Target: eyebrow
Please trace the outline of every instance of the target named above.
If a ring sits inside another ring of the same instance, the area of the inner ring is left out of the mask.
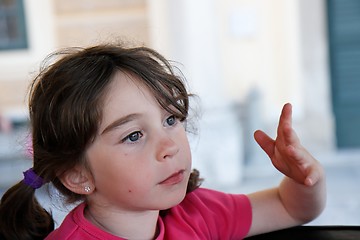
[[[100,135],[106,134],[107,133],[118,127],[135,119],[139,117],[139,114],[135,113],[134,114],[130,114],[120,118],[116,120],[110,124],[102,131]]]

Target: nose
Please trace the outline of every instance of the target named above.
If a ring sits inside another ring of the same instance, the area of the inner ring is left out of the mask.
[[[169,159],[170,159],[179,152],[179,148],[178,144],[174,141],[170,135],[166,133],[162,133],[157,142],[157,160],[159,161],[163,161]]]

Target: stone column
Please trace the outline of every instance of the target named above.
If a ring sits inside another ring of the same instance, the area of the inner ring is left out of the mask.
[[[201,119],[197,122],[198,132],[195,137],[190,134],[190,140],[193,151],[193,166],[199,169],[205,179],[205,184],[217,187],[239,183],[241,179],[243,155],[240,123],[233,108],[225,95],[223,87],[223,77],[220,59],[220,47],[218,43],[218,21],[216,17],[214,0],[184,0],[176,1],[157,2],[162,6],[150,6],[154,14],[150,14],[153,18],[151,29],[158,34],[152,38],[155,48],[163,49],[169,54],[165,57],[180,63],[180,67],[189,82],[190,90],[200,97],[200,102]],[[156,43],[163,41],[159,36],[163,36],[168,41],[161,46]],[[156,26],[161,26],[166,28],[162,35],[158,35],[161,30]],[[161,12],[166,17],[159,18]],[[149,1],[152,5],[156,3]]]

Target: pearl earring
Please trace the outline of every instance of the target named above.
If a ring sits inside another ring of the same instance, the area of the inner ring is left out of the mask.
[[[92,189],[88,186],[85,186],[84,188],[85,192],[89,193],[91,190]]]

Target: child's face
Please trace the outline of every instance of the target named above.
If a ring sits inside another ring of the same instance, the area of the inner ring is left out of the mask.
[[[99,132],[94,142],[86,152],[94,179],[95,192],[89,196],[90,202],[111,207],[115,210],[136,211],[165,209],[176,205],[184,198],[191,169],[191,157],[189,144],[183,124],[172,115],[163,109],[148,89],[142,86],[137,77],[118,72],[115,76],[104,102],[103,117],[99,127]]]

